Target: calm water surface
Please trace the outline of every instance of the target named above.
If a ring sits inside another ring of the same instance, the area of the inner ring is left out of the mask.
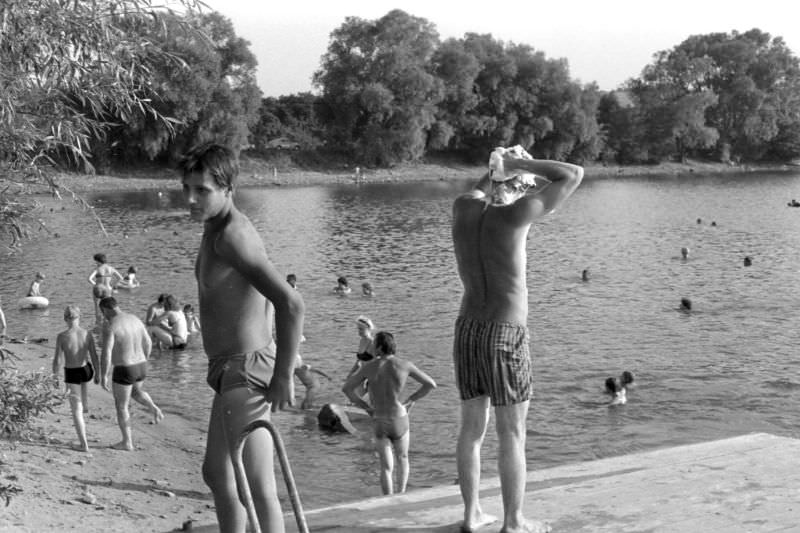
[[[795,356],[800,305],[800,210],[786,207],[787,200],[800,196],[800,174],[781,174],[587,180],[562,209],[532,227],[528,249],[531,329],[538,391],[528,421],[528,461],[531,469],[758,431],[798,437],[794,415],[800,410],[800,377]],[[460,291],[450,241],[450,211],[453,198],[468,185],[441,181],[422,184],[394,184],[241,190],[236,200],[261,232],[273,261],[283,273],[295,272],[307,306],[303,357],[336,379],[325,385],[322,401],[343,402],[339,384],[353,362],[357,341],[354,318],[363,313],[397,336],[399,354],[415,361],[441,386],[416,406],[412,416],[410,489],[454,482],[458,405],[452,377],[451,342]],[[173,292],[183,301],[197,305],[193,265],[202,227],[190,221],[178,191],[88,195],[110,234],[105,238],[89,216],[67,200],[57,203],[43,199],[42,218],[61,238],[43,233],[20,252],[0,258],[0,291],[12,336],[54,337],[64,326],[60,315],[65,304],[76,303],[91,316],[92,302],[87,277],[94,267],[91,255],[102,250],[119,270],[136,264],[143,286],[135,292],[118,294],[123,308],[141,315],[160,292]],[[379,494],[377,466],[369,438],[324,434],[316,428],[315,413],[289,412],[277,416],[305,505],[310,508]],[[149,365],[148,390],[164,410],[205,426],[212,395],[204,380],[206,361],[199,338],[185,352],[156,354]],[[609,410],[601,391],[605,377],[630,369],[637,378],[627,406]],[[38,269],[48,275],[42,290],[52,301],[48,311],[19,311],[14,304]],[[494,436],[490,431],[483,464],[486,475],[496,474]],[[338,275],[347,275],[355,291],[344,299],[331,294]],[[369,280],[378,294],[371,299],[360,296],[358,285]],[[691,297],[695,310],[689,315],[676,310],[681,297]],[[679,256],[683,245],[691,249],[688,261]],[[590,282],[581,282],[582,269],[590,269]],[[751,268],[742,266],[746,254],[754,258]]]

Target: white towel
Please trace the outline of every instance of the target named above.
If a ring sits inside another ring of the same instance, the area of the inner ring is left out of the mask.
[[[526,185],[534,185],[535,175],[530,173],[519,173],[510,175],[506,175],[504,168],[504,155],[509,155],[515,158],[532,160],[533,158],[520,144],[509,148],[498,147],[490,154],[489,167],[492,181],[503,182],[520,176]]]

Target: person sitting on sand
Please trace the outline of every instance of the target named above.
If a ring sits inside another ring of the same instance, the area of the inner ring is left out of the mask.
[[[40,288],[41,283],[44,281],[45,277],[41,272],[36,272],[34,279],[30,284],[29,289],[27,293],[27,297],[40,297],[42,296]]]
[[[103,328],[102,341],[102,352],[100,362],[100,384],[105,390],[109,390],[109,378],[111,379],[118,424],[122,434],[122,441],[112,446],[114,449],[132,451],[134,447],[132,436],[129,406],[131,398],[146,407],[153,414],[152,422],[158,424],[164,417],[162,411],[153,401],[149,394],[143,390],[143,382],[146,376],[147,361],[152,349],[152,342],[146,328],[140,319],[133,315],[122,311],[114,297],[105,297],[98,303],[106,321]]]
[[[93,336],[85,329],[79,325],[80,315],[80,310],[77,306],[69,305],[64,309],[64,320],[67,325],[67,329],[57,335],[52,370],[54,375],[59,375],[62,367],[61,359],[63,355],[64,380],[67,386],[73,422],[79,441],[77,449],[85,452],[89,451],[84,418],[84,413],[88,412],[88,383],[93,379],[97,385],[100,381],[100,374],[94,371],[99,368],[99,362]]]
[[[351,290],[352,290],[349,286],[348,280],[344,276],[340,276],[337,280],[337,286],[333,290],[333,292],[341,296],[345,295],[350,294]]]
[[[98,253],[92,256],[97,265],[95,269],[90,275],[88,279],[93,286],[92,290],[95,307],[95,313],[96,323],[100,324],[102,320],[102,315],[99,306],[99,301],[103,298],[113,295],[113,286],[124,277],[113,267],[107,264],[106,254]]]
[[[397,487],[400,494],[406,491],[409,474],[409,465],[408,454],[410,439],[409,412],[416,401],[425,396],[438,385],[432,378],[409,361],[398,358],[395,354],[396,348],[394,337],[390,332],[381,331],[376,334],[374,343],[376,358],[366,363],[346,381],[342,389],[355,406],[362,408],[371,416],[373,421],[376,451],[380,459],[381,467],[380,477],[383,494],[394,494],[393,472],[395,455],[398,463]],[[420,383],[420,387],[403,402],[399,399],[409,376]],[[365,379],[370,382],[369,393],[372,406],[359,396],[356,391]]]
[[[159,317],[158,324],[146,328],[158,343],[172,349],[180,350],[185,348],[188,340],[188,329],[186,317],[180,308],[178,300],[175,296],[170,294],[165,298],[165,313]]]
[[[183,312],[186,322],[189,333],[196,333],[200,331],[200,323],[198,318],[195,313],[192,304],[185,304],[183,308]]]

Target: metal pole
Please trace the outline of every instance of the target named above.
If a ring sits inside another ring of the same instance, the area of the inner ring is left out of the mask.
[[[246,506],[248,518],[255,533],[261,533],[260,528],[242,459],[244,443],[248,435],[255,430],[262,427],[268,430],[272,438],[275,450],[279,460],[298,528],[299,533],[310,533],[306,522],[299,495],[284,446],[281,438],[275,426],[269,420],[257,420],[247,425],[241,432],[234,451],[233,463],[240,500]]]

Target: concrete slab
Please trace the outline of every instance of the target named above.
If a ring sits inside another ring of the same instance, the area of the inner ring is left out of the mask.
[[[728,439],[646,452],[529,472],[526,491],[525,512],[529,518],[548,522],[555,533],[686,532],[719,533],[800,531],[800,469],[795,466],[800,453],[800,440],[758,433]],[[304,512],[310,529],[315,532],[382,533],[395,531],[404,533],[457,531],[463,510],[458,488],[454,485],[414,491],[406,494],[368,499]],[[484,511],[497,516],[503,515],[498,478],[491,478],[482,483],[481,500]],[[286,520],[288,531],[296,531],[294,516],[288,513]],[[499,532],[499,522],[479,530],[483,532]]]

